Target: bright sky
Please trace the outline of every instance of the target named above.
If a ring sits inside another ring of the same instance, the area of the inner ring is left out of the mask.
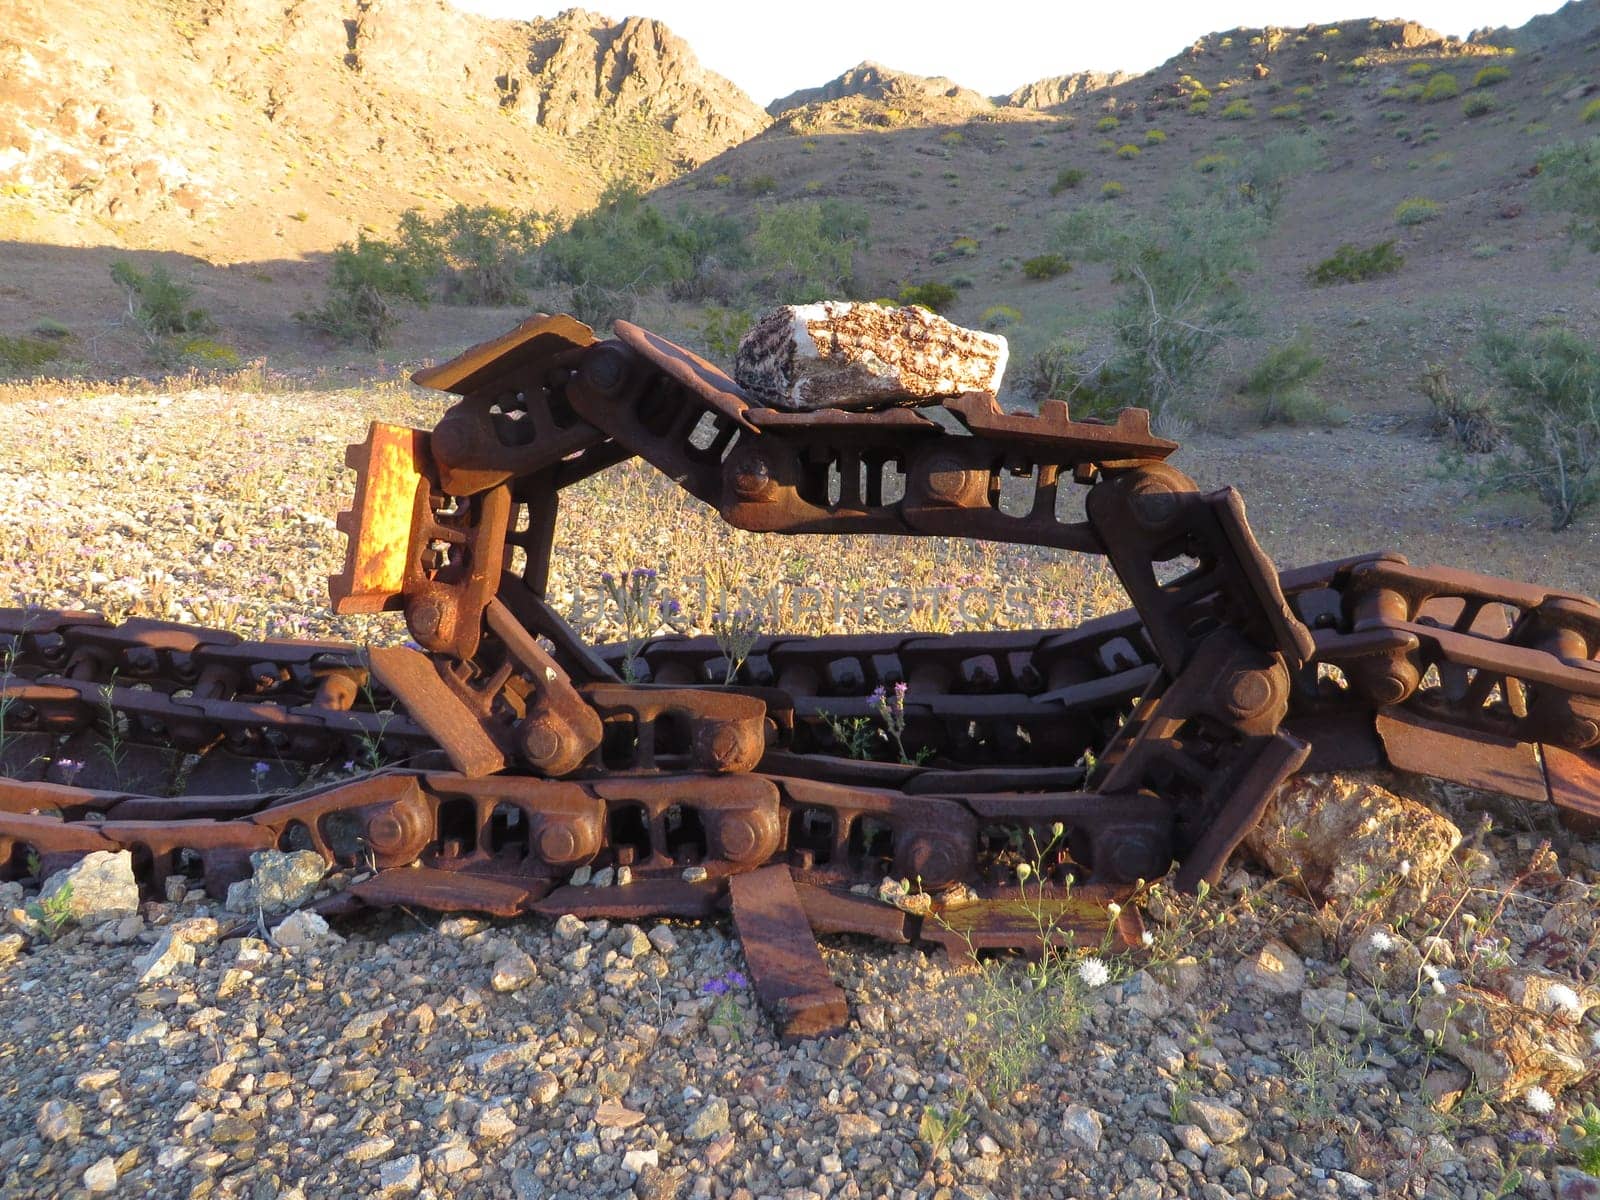
[[[1142,71],[1163,62],[1205,33],[1245,26],[1327,24],[1375,14],[1367,0],[1035,0],[899,0],[810,0],[806,4],[714,0],[590,0],[583,7],[615,17],[639,15],[657,18],[690,43],[703,65],[735,82],[762,105],[800,88],[819,85],[866,58],[915,74],[944,75],[983,94],[996,95],[1041,78],[1088,69]],[[1562,0],[1399,0],[1405,18],[1460,37],[1479,27],[1520,26],[1531,16],[1557,10]],[[452,0],[457,6],[488,15],[523,19],[554,14],[575,4],[516,0]]]

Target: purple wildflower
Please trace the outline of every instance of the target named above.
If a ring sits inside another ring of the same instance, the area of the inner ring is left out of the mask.
[[[724,977],[729,984],[736,988],[743,988],[748,986],[748,981],[742,973],[736,970],[730,970]]]
[[[726,994],[729,989],[728,984],[725,979],[719,977],[707,981],[703,986],[703,990],[709,994],[720,995]]]

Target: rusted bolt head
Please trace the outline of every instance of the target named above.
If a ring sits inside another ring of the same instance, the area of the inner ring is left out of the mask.
[[[971,496],[978,474],[965,465],[958,456],[950,454],[936,454],[927,459],[922,470],[923,487],[928,497],[938,502],[955,505],[964,505],[971,502]]]
[[[422,597],[411,602],[406,608],[406,617],[409,629],[419,641],[438,637],[445,618],[444,605],[435,597]]]
[[[724,857],[736,862],[745,862],[762,856],[765,840],[762,830],[758,828],[754,820],[749,815],[733,813],[722,816],[717,825],[718,840]]]
[[[621,349],[611,346],[599,346],[590,351],[584,358],[580,370],[581,377],[586,384],[600,392],[611,392],[620,390],[628,376],[628,364]]]
[[[1379,705],[1400,704],[1415,691],[1420,681],[1420,673],[1416,665],[1404,656],[1374,656],[1354,662],[1347,669],[1347,674],[1355,687],[1372,702]]]
[[[538,833],[537,848],[539,855],[544,861],[554,864],[564,864],[581,855],[581,849],[577,835],[571,826],[564,822],[549,822]]]
[[[1274,689],[1268,672],[1260,670],[1242,670],[1236,672],[1224,683],[1220,697],[1225,708],[1237,719],[1248,719],[1263,713],[1274,700]]]
[[[531,717],[522,724],[521,741],[524,754],[532,765],[543,766],[552,761],[562,750],[563,740],[559,732],[546,720],[536,717]]]
[[[744,722],[719,721],[700,724],[694,738],[697,763],[703,768],[723,772],[738,772],[752,769],[759,760],[763,747],[760,731],[747,728]]]
[[[901,857],[901,873],[921,881],[924,887],[937,888],[946,886],[959,880],[967,859],[943,837],[923,835],[915,838]]]
[[[742,501],[757,501],[768,498],[773,489],[772,465],[760,451],[750,450],[737,459],[731,469],[731,482],[734,492]]]

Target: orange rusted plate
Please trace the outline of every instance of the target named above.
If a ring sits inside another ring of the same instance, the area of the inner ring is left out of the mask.
[[[823,963],[805,910],[787,865],[777,864],[729,878],[734,920],[758,998],[772,1017],[783,1040],[790,1041],[841,1032],[848,1018],[847,1000]]]
[[[488,382],[530,363],[553,359],[556,355],[593,344],[595,339],[592,329],[569,316],[537,314],[502,336],[473,346],[446,362],[417,371],[411,378],[419,386],[465,395],[478,390]]]
[[[348,540],[344,571],[328,579],[334,613],[372,613],[399,609],[419,495],[425,496],[428,483],[423,464],[427,461],[427,435],[419,430],[373,422],[366,442],[348,447],[346,463],[359,473],[352,510],[340,513],[335,524]]]
[[[372,672],[444,751],[457,771],[470,778],[492,774],[505,768],[508,761],[500,748],[485,730],[481,721],[446,685],[428,656],[405,647],[374,647],[370,653]]]
[[[1548,794],[1543,771],[1532,744],[1475,731],[1457,728],[1413,714],[1400,707],[1380,710],[1375,725],[1390,764],[1401,770],[1448,780],[1467,786],[1536,801],[1547,800]]]
[[[743,388],[720,368],[691,351],[623,319],[613,323],[617,337],[627,346],[644,357],[715,410],[753,432],[755,428],[745,414],[752,405]]]

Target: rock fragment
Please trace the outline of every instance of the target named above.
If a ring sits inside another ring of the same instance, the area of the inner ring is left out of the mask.
[[[96,851],[90,853],[77,863],[51,875],[41,889],[37,903],[42,911],[84,924],[93,924],[110,919],[131,916],[137,912],[140,900],[138,885],[132,870],[132,856],[130,851]]]
[[[778,307],[765,313],[740,343],[734,363],[734,378],[756,399],[767,406],[794,411],[879,408],[890,405],[912,404],[974,392],[998,393],[1009,353],[1004,337],[964,328],[916,306],[898,308],[845,301],[824,301],[814,304]]]
[[[310,851],[283,852],[276,850],[262,850],[251,854],[252,877],[230,886],[225,904],[228,911],[252,916],[259,912],[271,915],[295,909],[310,899],[326,874],[327,864],[320,854]]]
[[[273,942],[278,946],[289,949],[309,949],[341,944],[345,939],[330,929],[326,920],[318,914],[303,910],[295,912],[271,930]]]

